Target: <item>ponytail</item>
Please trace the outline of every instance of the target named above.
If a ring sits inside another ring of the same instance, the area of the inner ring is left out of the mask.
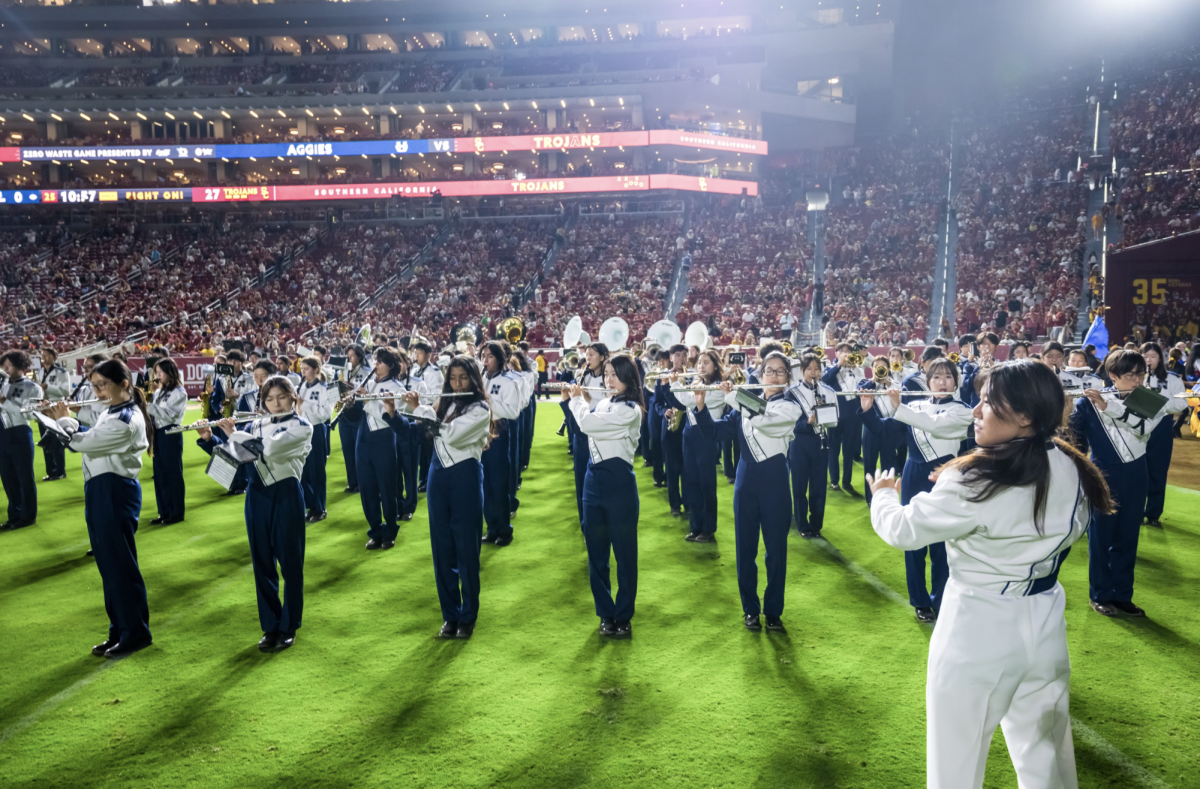
[[[147,402],[144,393],[140,388],[134,387],[130,387],[133,401],[142,414],[148,441],[150,454],[154,455],[154,430],[152,420],[147,411]]]

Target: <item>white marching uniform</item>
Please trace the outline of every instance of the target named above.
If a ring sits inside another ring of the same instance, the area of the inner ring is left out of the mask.
[[[593,372],[588,368],[579,376],[579,386],[586,388],[582,394],[584,399],[588,404],[590,408],[594,408],[596,404],[607,396],[600,393],[595,393],[590,391],[586,391],[587,388],[605,388],[603,371],[598,374]]]
[[[95,426],[101,413],[107,410],[107,406],[96,403],[81,406],[74,417],[81,424],[88,427]],[[77,388],[72,399],[76,402],[82,402],[96,398],[95,392],[91,382],[85,379]]]
[[[181,424],[187,407],[187,397],[186,390],[180,386],[168,391],[161,389],[155,392],[151,402],[146,404],[146,410],[153,421],[155,429],[163,429]]]
[[[581,431],[588,439],[589,451],[593,465],[612,458],[619,458],[632,466],[640,431],[642,411],[635,403],[628,401],[614,401],[611,397],[598,400],[593,409],[582,395],[570,399],[569,408]]]
[[[1174,397],[1177,395],[1186,393],[1186,385],[1180,377],[1173,373],[1168,373],[1166,380],[1162,381],[1155,375],[1147,375],[1144,385],[1169,399],[1160,412],[1160,416],[1169,415],[1175,415],[1184,411],[1188,407],[1186,399]]]
[[[57,419],[57,423],[70,437],[69,448],[82,454],[82,468],[85,482],[100,474],[111,473],[129,479],[137,479],[143,464],[143,455],[150,446],[142,411],[130,401],[120,406],[105,407],[99,415],[95,425],[81,431],[79,421],[69,416]]]
[[[297,388],[299,400],[299,414],[312,425],[324,423],[330,420],[335,402],[336,388],[317,381],[311,384],[305,382],[300,384]]]
[[[66,368],[56,362],[48,371],[44,371],[41,385],[44,391],[44,398],[53,401],[66,399],[70,392],[70,380]]]
[[[1057,374],[1065,389],[1074,390],[1089,389],[1102,390],[1106,386],[1103,379],[1091,373],[1090,370],[1071,371],[1063,370]]]
[[[294,385],[292,386],[298,389],[302,384],[303,379],[300,374],[290,370],[280,372]]]
[[[490,377],[485,374],[485,383],[492,406],[494,418],[513,420],[518,417],[528,398],[522,398],[522,386],[516,374],[511,371],[504,371]]]
[[[481,400],[470,403],[460,415],[460,404],[452,399],[446,413],[446,419],[442,421],[438,433],[433,440],[434,449],[443,468],[448,468],[466,459],[480,460],[491,427],[491,413],[486,403]],[[436,411],[429,405],[421,404],[411,413],[414,417],[437,420]]]
[[[954,398],[944,402],[935,402],[933,397],[919,402],[902,403],[895,410],[894,418],[910,427],[911,437],[910,444],[919,451],[921,457],[913,459],[925,463],[931,463],[941,457],[957,455],[961,444],[974,420],[972,410],[950,393],[946,393],[946,397]],[[886,396],[875,400],[887,400]]]
[[[28,425],[29,417],[21,412],[22,408],[38,403],[44,399],[43,391],[39,385],[27,377],[20,376],[15,380],[10,380],[4,384],[0,391],[6,399],[0,406],[0,419],[3,423],[3,428],[11,428]]]
[[[929,651],[926,694],[928,786],[934,789],[982,787],[988,750],[996,727],[1001,725],[1021,788],[1075,789],[1077,782],[1069,710],[1070,667],[1064,620],[1065,594],[1056,577],[1072,544],[1084,535],[1091,515],[1073,459],[1055,448],[1049,450],[1050,482],[1042,534],[1034,528],[1034,486],[1010,487],[983,502],[968,501],[972,491],[957,469],[941,473],[932,491],[919,494],[903,507],[895,489],[882,489],[874,494],[871,510],[872,528],[891,546],[911,551],[944,540],[950,574]]]
[[[227,378],[226,395],[231,391],[235,392],[239,397],[251,393],[256,393],[259,388],[254,380],[253,375],[250,371],[244,370],[242,372]]]
[[[373,432],[385,429],[391,429],[389,423],[384,420],[386,410],[382,400],[371,400],[362,402],[362,407],[369,431]],[[381,381],[377,379],[365,385],[368,394],[377,394],[394,393],[398,398],[409,389],[394,378],[388,378]]]
[[[367,381],[373,374],[370,368],[361,365],[346,370],[343,374],[343,379],[352,386],[354,390],[365,385]]]
[[[263,484],[267,486],[288,478],[300,479],[306,457],[311,449],[313,427],[307,420],[290,413],[280,416],[262,418],[250,423],[246,431],[235,431],[228,440],[234,443],[241,443],[254,438],[260,439],[263,444],[262,454],[253,464]]]
[[[427,363],[426,365],[420,366],[414,366],[411,372],[411,376],[423,382],[426,391],[430,393],[442,392],[444,385],[444,377],[438,365],[433,363]]]

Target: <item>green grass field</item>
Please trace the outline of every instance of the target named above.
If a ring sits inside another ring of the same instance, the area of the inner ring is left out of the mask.
[[[143,474],[145,504],[137,543],[149,593],[154,646],[123,661],[104,661],[88,652],[107,632],[99,575],[88,557],[78,456],[68,456],[68,480],[39,485],[40,517],[36,527],[0,535],[0,782],[7,787],[139,786],[436,787],[924,787],[924,684],[929,628],[916,622],[904,599],[903,557],[873,535],[863,500],[830,494],[824,543],[790,536],[786,634],[749,633],[741,626],[732,538],[732,488],[721,479],[722,516],[716,545],[685,544],[686,522],[671,519],[664,495],[641,467],[640,591],[633,639],[609,642],[597,635],[564,438],[555,437],[561,411],[543,404],[511,547],[483,547],[482,611],[473,640],[447,643],[433,637],[440,624],[423,503],[390,552],[365,552],[366,530],[358,497],[342,494],[346,474],[336,442],[329,466],[330,518],[308,528],[305,623],[292,650],[264,656],[256,648],[259,632],[241,499],[230,500],[202,473],[207,456],[187,440],[187,521],[157,528],[149,463]],[[1136,601],[1151,614],[1148,620],[1106,620],[1087,607],[1087,542],[1079,543],[1062,572],[1074,670],[1072,704],[1081,787],[1200,787],[1200,592],[1200,493],[1172,487],[1163,531],[1143,529]],[[1016,783],[1000,733],[993,742],[986,786],[1014,787]]]

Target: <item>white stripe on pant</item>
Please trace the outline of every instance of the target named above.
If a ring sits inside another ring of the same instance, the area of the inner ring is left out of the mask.
[[[1070,668],[1064,621],[1065,595],[1060,584],[1045,593],[1024,597],[1004,596],[966,586],[949,579],[930,646],[927,676],[927,737],[928,787],[932,789],[963,789],[982,786],[989,747],[997,724],[1002,728],[1021,789],[1074,789],[1078,786],[1069,715],[1069,686]]]

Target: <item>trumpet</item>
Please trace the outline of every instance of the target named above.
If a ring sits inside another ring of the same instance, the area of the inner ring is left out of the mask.
[[[73,406],[81,406],[107,402],[98,398],[80,401],[63,400],[49,401],[42,401],[38,404],[30,405],[21,408],[21,414],[27,414],[43,411],[47,409],[62,405]]]
[[[946,356],[952,363],[957,364],[961,361],[961,355],[957,352],[951,352]]]
[[[204,429],[210,429],[216,427],[220,420],[201,420],[189,425],[183,426],[176,426],[166,429],[166,434],[176,434],[188,431]],[[254,415],[252,416],[244,416],[232,419],[234,423],[238,424],[257,420],[266,415]]]
[[[736,386],[745,385],[748,379],[744,371],[739,368],[733,370],[730,374],[728,380]]]
[[[879,380],[890,379],[890,376],[892,368],[890,367],[885,359],[879,359],[874,363],[873,370],[873,380]]]
[[[847,358],[847,364],[851,367],[861,367],[865,360],[863,354],[860,352],[856,351],[850,353]]]
[[[902,372],[904,368],[903,364],[900,362],[893,362],[890,366],[890,370],[897,373]]]

